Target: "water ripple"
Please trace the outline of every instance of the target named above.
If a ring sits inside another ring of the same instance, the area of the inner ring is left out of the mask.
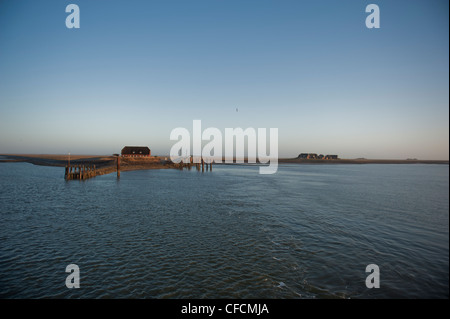
[[[292,166],[281,166],[278,175],[262,178],[253,167],[218,167],[210,174],[170,170],[124,172],[118,182],[112,174],[82,182],[63,182],[61,169],[3,162],[0,166],[0,217],[2,221],[0,232],[0,298],[397,298],[448,297],[448,166],[442,166]],[[376,262],[382,270],[383,289],[369,291],[365,286],[365,265]],[[70,262],[80,266],[81,289],[70,290],[65,287],[65,268]]]

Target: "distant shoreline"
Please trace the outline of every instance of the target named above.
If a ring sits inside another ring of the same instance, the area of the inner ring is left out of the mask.
[[[332,160],[314,159],[284,158],[280,158],[277,163],[284,164],[311,164],[316,165],[357,164],[444,164],[449,165],[449,160],[422,160],[416,159],[406,160],[384,159],[336,159]],[[27,162],[35,165],[65,167],[68,163],[69,155],[35,154],[0,154],[0,163],[5,162]],[[165,160],[169,156],[153,156],[147,159],[141,158],[121,158],[121,170],[125,171],[130,170],[151,169],[174,168],[172,163]],[[115,166],[116,156],[86,155],[70,155],[70,161],[72,165],[77,165],[87,163],[96,165],[99,167]],[[216,165],[227,164],[226,163],[216,163]]]
[[[445,164],[449,164],[449,160],[420,160],[416,159],[406,160],[381,159],[336,159],[332,160],[310,159],[302,159],[294,158],[292,159],[279,159],[279,163],[307,164]]]

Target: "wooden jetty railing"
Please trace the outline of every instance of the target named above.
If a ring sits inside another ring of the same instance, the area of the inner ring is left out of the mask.
[[[83,180],[97,176],[97,170],[95,165],[74,165],[72,166],[69,165],[65,166],[65,179],[68,180]]]
[[[206,171],[212,171],[212,161],[208,162],[206,162],[202,157],[201,159],[201,163],[193,163],[193,158],[191,155],[190,160],[188,163],[182,162],[175,164],[176,167],[182,170],[184,168],[189,168],[187,169],[191,170],[192,166],[195,166],[198,172],[201,168],[202,173],[203,172],[205,171],[205,165],[206,167]]]
[[[69,165],[71,164],[65,166],[65,180],[85,180],[97,176],[117,172],[117,178],[120,178],[121,164],[120,157],[116,157],[115,164],[110,163],[106,166],[101,165],[101,168],[96,168],[96,165],[91,164]],[[200,163],[193,163],[193,158],[191,157],[189,162],[172,163],[170,167],[182,169],[186,168],[191,170],[194,165],[197,170],[204,172],[206,166],[206,171],[212,171],[212,161],[206,161],[202,158]]]
[[[111,173],[117,171],[117,177],[120,178],[120,158],[116,156],[116,165],[109,165],[105,167],[100,168],[96,168],[96,164],[89,164],[71,165],[69,164],[65,166],[65,180],[85,180],[97,176]]]

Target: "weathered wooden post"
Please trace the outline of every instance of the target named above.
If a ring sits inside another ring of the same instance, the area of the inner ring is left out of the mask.
[[[201,162],[202,168],[202,172],[204,172],[204,161],[202,157]]]
[[[120,178],[120,157],[118,156],[116,157],[117,165],[117,178]]]

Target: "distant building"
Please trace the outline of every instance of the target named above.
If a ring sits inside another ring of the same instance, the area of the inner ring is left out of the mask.
[[[309,154],[307,153],[303,153],[299,154],[298,158],[301,159],[307,159],[307,158]]]
[[[318,155],[315,153],[302,153],[297,157],[300,159],[318,159]]]
[[[316,159],[323,160],[323,159],[327,160],[338,159],[338,155],[327,155],[325,156],[322,154],[319,155],[315,153],[301,153],[300,155],[299,153],[298,159]]]
[[[126,146],[122,149],[121,154],[124,157],[150,157],[151,155],[151,151],[148,147],[144,146]]]

